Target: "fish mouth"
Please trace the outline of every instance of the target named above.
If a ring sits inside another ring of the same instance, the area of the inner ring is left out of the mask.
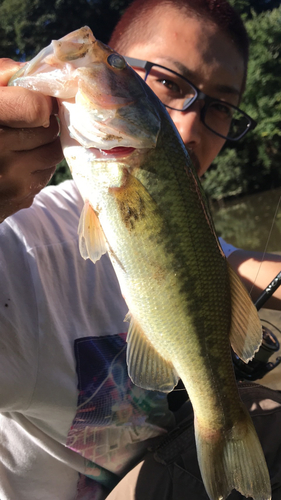
[[[92,152],[97,156],[105,156],[109,158],[123,158],[128,156],[132,154],[136,149],[137,148],[132,147],[118,146],[113,148],[106,150],[108,149],[94,148],[87,148],[87,150]]]
[[[100,149],[103,153],[108,154],[118,154],[127,155],[131,153],[136,149],[132,147],[118,146],[108,150],[104,149]]]

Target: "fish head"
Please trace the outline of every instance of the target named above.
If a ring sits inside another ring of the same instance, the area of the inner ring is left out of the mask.
[[[147,148],[155,147],[160,129],[160,119],[155,107],[148,98],[146,86],[143,81],[126,62],[122,56],[95,38],[91,32],[87,46],[87,51],[83,57],[88,58],[88,62],[76,70],[78,88],[74,101],[64,102],[65,114],[72,137],[86,148],[95,148],[107,150],[118,147]]]
[[[161,122],[158,112],[147,93],[147,86],[143,81],[126,62],[124,58],[112,49],[95,38],[90,28],[84,27],[67,35],[59,40],[54,40],[33,59],[17,72],[10,81],[8,85],[20,85],[58,98],[60,109],[60,117],[68,129],[72,138],[85,148],[95,148],[107,150],[118,147],[147,148],[155,147],[160,129]]]

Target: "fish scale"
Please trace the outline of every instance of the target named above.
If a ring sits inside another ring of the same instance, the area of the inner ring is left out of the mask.
[[[127,355],[128,373],[135,384],[150,390],[171,391],[181,377],[194,408],[197,455],[203,481],[210,500],[225,500],[233,488],[255,500],[271,500],[270,479],[261,447],[251,420],[239,398],[230,355],[230,341],[235,352],[245,361],[251,359],[261,343],[262,333],[257,311],[243,285],[228,264],[218,243],[205,195],[193,166],[177,131],[163,105],[120,55],[96,40],[89,28],[84,27],[51,44],[20,70],[10,81],[10,85],[21,85],[58,98],[62,147],[75,181],[85,201],[78,229],[81,255],[95,262],[107,251],[113,265],[129,310],[126,320],[130,321],[127,339]]]

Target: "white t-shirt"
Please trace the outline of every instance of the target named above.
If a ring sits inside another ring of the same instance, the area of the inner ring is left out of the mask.
[[[223,251],[226,257],[228,258],[232,252],[233,253],[236,249],[237,251],[237,247],[235,247],[232,245],[227,243],[223,238],[220,237],[218,238]]]
[[[122,476],[143,453],[148,444],[149,439],[163,433],[174,425],[173,415],[169,412],[165,394],[143,390],[133,385],[127,375],[125,355],[125,340],[128,324],[123,321],[127,311],[115,274],[106,254],[96,264],[82,259],[78,247],[77,228],[83,202],[73,181],[67,181],[56,187],[47,187],[36,198],[31,208],[18,212],[0,225],[0,331],[0,496],[1,500],[100,500],[106,496],[102,484],[112,489],[117,476]]]

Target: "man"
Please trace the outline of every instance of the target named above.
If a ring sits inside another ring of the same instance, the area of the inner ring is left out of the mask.
[[[157,2],[134,2],[121,19],[108,44],[124,55],[160,64],[184,76],[206,94],[238,106],[245,88],[248,59],[248,38],[244,27],[238,17],[232,19],[230,12],[221,14],[224,8],[215,2],[213,7],[207,13],[206,2],[194,0],[189,2],[176,2],[176,10],[158,7],[159,18],[156,27],[153,22],[156,18]],[[219,152],[225,142],[223,138],[208,129],[201,119],[201,112],[204,102],[198,99],[184,111],[167,108],[197,169],[199,176],[203,175]],[[251,293],[253,300],[257,299],[261,292],[279,272],[281,260],[279,256],[268,255],[264,257],[262,253],[245,251],[223,246],[229,261]],[[281,291],[267,303],[267,307],[280,308]],[[152,88],[163,99],[167,98],[158,84]],[[134,68],[144,77],[146,72],[135,64]],[[190,15],[188,21],[185,16],[180,19],[180,12]],[[195,23],[201,16],[205,18],[201,23]],[[205,22],[207,14],[210,23]],[[227,23],[225,16],[231,16]],[[146,22],[151,13],[150,23]],[[171,8],[174,2],[168,2]],[[218,35],[223,30],[224,36]],[[174,84],[178,84],[177,77]]]
[[[53,114],[56,110],[55,102],[48,98],[19,89],[5,89],[1,91],[2,103],[1,124],[5,127],[0,138],[1,151],[0,156],[1,163],[0,202],[0,221],[20,209],[28,207],[36,194],[44,187],[53,173],[53,167],[63,157],[58,137],[58,126]],[[156,62],[152,55],[157,54],[161,42],[162,54],[166,46],[164,62],[169,60],[169,50],[176,54],[182,53],[181,58],[176,57],[173,64],[166,63],[167,68],[175,69],[180,59],[185,60],[190,51],[185,49],[190,43],[190,26],[178,26],[177,32],[172,34],[171,28],[174,20],[166,18],[168,22],[167,30],[157,43],[152,52],[148,48],[143,50],[147,40],[146,36],[151,34],[153,28],[150,22],[148,31],[143,32],[143,24],[140,30],[132,28],[126,31],[126,40],[123,36],[124,28],[141,8],[145,12],[149,4],[149,12],[153,11],[155,2],[140,2],[137,9],[129,9],[121,24],[122,36],[116,31],[109,43],[122,54],[150,60],[144,56],[148,50],[151,62]],[[199,109],[204,101],[196,101],[193,106],[184,112],[170,111],[171,116],[175,123],[189,152],[198,168],[199,176],[204,173],[220,150],[225,141],[211,132],[201,123]],[[251,293],[254,301],[261,292],[280,271],[280,256],[234,249],[232,246],[224,248],[229,261]],[[202,81],[200,90],[205,89],[207,94],[215,95],[233,103],[239,104],[245,86],[248,52],[248,40],[242,24],[238,29],[241,39],[237,36],[236,43],[240,42],[240,48],[243,52],[240,57],[240,76],[236,71],[236,66],[229,61],[227,49],[222,57],[223,67],[218,60],[219,67],[229,71],[227,78],[233,82],[236,77],[236,99],[228,99],[229,94],[217,93]],[[0,65],[0,84],[5,85],[10,77],[18,68],[18,64],[8,60],[1,60]],[[267,306],[280,309],[281,289],[268,301]],[[129,42],[136,32],[141,34],[134,46]],[[200,4],[193,1],[190,6],[196,11],[200,10]],[[184,68],[183,75],[193,76],[188,71]],[[165,17],[161,11],[161,18],[165,24]],[[220,79],[223,75],[218,72],[216,78]],[[139,18],[135,17],[134,23],[139,23]],[[197,79],[188,78],[195,84]],[[217,51],[218,47],[214,46],[211,50]],[[155,41],[156,34],[152,33]]]
[[[132,385],[126,373],[125,350],[126,325],[123,321],[127,310],[107,255],[95,265],[79,256],[76,233],[83,202],[72,181],[44,190],[34,199],[54,171],[53,165],[61,159],[55,104],[52,100],[20,88],[1,87],[0,208],[2,221],[0,257],[1,286],[0,295],[1,319],[0,353],[1,359],[0,409],[1,445],[0,499],[46,500],[103,499],[114,486],[144,455],[149,445],[156,447],[163,433],[175,426],[175,419],[190,418],[190,407],[184,407],[176,417],[169,411],[165,395],[142,390]],[[207,95],[238,106],[245,79],[246,62],[235,42],[227,34],[228,23],[224,29],[209,19],[213,7],[220,5],[221,18],[238,20],[225,2],[205,1],[206,12],[196,10],[201,2],[190,2],[191,10],[183,8],[184,2],[133,2],[131,9],[135,9],[133,28],[136,34],[136,22],[143,39],[133,39],[131,45],[121,50],[127,56],[154,62],[180,73],[184,70],[193,84]],[[201,110],[205,100],[196,100],[187,111],[169,111],[201,174],[205,171],[226,140],[201,122]],[[4,60],[2,64],[2,85],[6,84],[17,65]],[[280,405],[274,392],[271,396],[274,418],[278,418]],[[274,269],[262,287],[277,274],[274,257],[269,256],[267,261]],[[154,457],[148,456],[148,467],[162,478],[162,469],[157,472]],[[146,16],[140,17],[140,7],[145,4],[149,6]],[[131,498],[126,485],[124,490],[118,498]],[[174,482],[181,492],[178,467]],[[278,463],[278,450],[273,450],[274,463]],[[278,487],[279,468],[273,477]],[[128,476],[134,496],[134,481]],[[207,498],[201,483],[200,494]],[[111,495],[120,494],[117,486]],[[267,392],[260,400],[270,399]],[[146,498],[144,489],[139,498]],[[117,39],[111,41],[117,46]]]

